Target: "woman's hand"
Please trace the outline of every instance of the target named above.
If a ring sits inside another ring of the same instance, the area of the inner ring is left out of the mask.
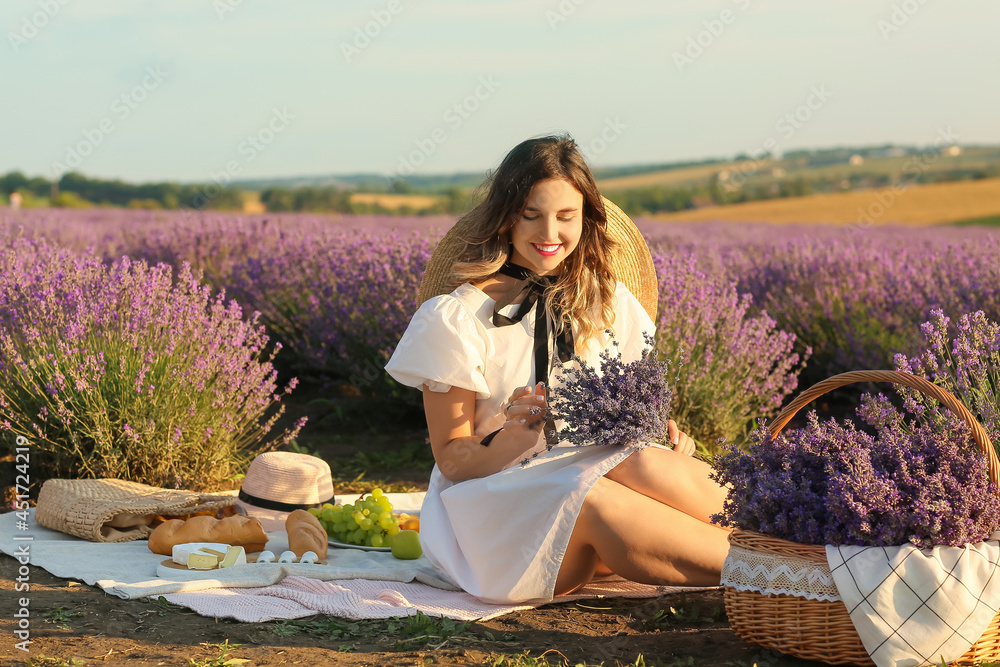
[[[676,452],[689,455],[693,454],[696,448],[694,440],[684,432],[680,431],[674,420],[668,420],[668,437],[670,441],[674,445],[673,450]]]
[[[530,429],[538,431],[544,423],[547,406],[544,383],[539,383],[534,387],[528,386],[516,388],[502,409],[506,420],[503,426],[504,430]]]

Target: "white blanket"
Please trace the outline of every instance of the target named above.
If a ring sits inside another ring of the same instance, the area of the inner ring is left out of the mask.
[[[1000,606],[1000,534],[996,533],[987,542],[961,547],[936,547],[921,550],[911,545],[895,547],[826,546],[827,558],[838,591],[849,612],[864,646],[878,667],[912,667],[950,663],[963,655],[984,632]]]
[[[164,596],[171,602],[188,607],[203,615],[234,618],[255,622],[325,613],[355,619],[412,615],[420,612],[465,620],[493,617],[538,605],[492,605],[465,593],[439,575],[425,557],[406,561],[396,559],[389,553],[330,547],[326,565],[276,564],[213,571],[214,577],[189,581],[169,579],[156,575],[164,556],[150,553],[145,540],[121,543],[95,543],[44,528],[35,522],[33,508],[23,528],[15,511],[0,515],[0,551],[59,577],[78,579],[125,599]],[[588,586],[576,595],[559,597],[557,601],[601,596],[654,597],[668,592],[694,589],[648,586],[614,578]],[[418,510],[423,494],[393,494],[393,505],[404,511]],[[268,533],[267,549],[277,554],[288,547],[284,532]]]

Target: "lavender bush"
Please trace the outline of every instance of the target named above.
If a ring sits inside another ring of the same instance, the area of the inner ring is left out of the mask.
[[[717,224],[669,225],[638,222],[653,248],[695,257],[701,271],[737,282],[737,291],[751,295],[754,310],[766,311],[782,330],[796,334],[798,351],[813,350],[801,379],[807,385],[848,369],[891,367],[894,353],[915,354],[921,345],[916,325],[928,318],[932,309],[940,308],[953,317],[980,309],[989,317],[1000,320],[1000,229],[955,227],[918,228],[889,226],[860,229],[818,225]]]
[[[236,299],[247,311],[258,310],[270,336],[283,344],[283,352],[276,360],[287,373],[348,384],[364,394],[420,403],[420,394],[400,388],[382,370],[417,306],[416,297],[423,271],[432,249],[432,243],[450,223],[450,219],[382,216],[344,216],[340,219],[292,214],[281,216],[241,216],[191,212],[127,212],[109,210],[103,219],[92,212],[39,212],[21,233],[56,238],[81,250],[99,249],[107,264],[123,254],[155,264],[163,262],[177,269],[189,262],[210,286]]]
[[[1000,324],[989,319],[983,311],[962,315],[954,329],[950,320],[940,308],[931,312],[931,319],[919,327],[925,342],[924,350],[910,359],[901,354],[895,357],[895,369],[924,377],[952,393],[970,409],[987,432],[995,446],[1000,446]],[[905,399],[907,408],[929,420],[938,422],[945,417],[936,403],[919,392],[900,386],[899,391]]]
[[[186,264],[176,276],[165,264],[154,267],[124,257],[109,268],[94,256],[78,255],[39,240],[12,239],[0,255],[0,430],[29,439],[35,477],[118,477],[160,486],[198,490],[215,488],[244,469],[255,454],[285,444],[296,436],[302,422],[280,434],[270,433],[284,409],[277,388],[266,336],[255,316],[245,321],[239,306],[202,285]],[[293,379],[283,392],[287,394],[296,385]]]
[[[960,546],[985,540],[1000,523],[1000,502],[996,485],[989,481],[985,457],[976,449],[966,424],[953,416],[937,424],[906,425],[901,414],[883,397],[866,396],[859,414],[863,421],[877,429],[877,437],[861,431],[851,423],[819,422],[815,412],[809,414],[807,426],[772,439],[766,427],[755,430],[747,453],[731,446],[716,458],[715,480],[731,486],[722,512],[712,518],[721,525],[749,530],[804,544],[891,546],[911,543],[921,548],[936,545]]]
[[[366,395],[385,395],[420,403],[419,392],[400,391],[383,369],[417,306],[417,291],[432,248],[427,238],[391,233],[368,234],[325,232],[281,240],[269,254],[248,258],[237,268],[229,292],[240,302],[261,312],[270,331],[287,345],[292,354],[293,368],[299,373],[317,373],[339,378]]]
[[[612,347],[601,352],[599,368],[592,366],[578,356],[574,356],[575,365],[559,373],[559,385],[551,390],[551,418],[564,420],[566,427],[559,432],[561,437],[576,446],[602,445],[643,447],[648,442],[665,442],[672,393],[668,383],[669,365],[659,360],[653,348],[653,340],[647,336],[647,346],[640,359],[626,363],[620,357],[617,341],[612,340]]]
[[[402,390],[382,371],[417,305],[416,297],[421,277],[432,248],[426,234],[398,232],[388,227],[389,219],[368,221],[375,227],[363,230],[347,228],[316,218],[281,221],[191,216],[177,229],[152,228],[126,237],[120,250],[137,249],[148,261],[164,261],[175,267],[186,261],[206,271],[206,280],[217,289],[224,289],[245,308],[259,311],[270,335],[283,344],[282,364],[292,373],[340,381],[367,395],[384,396],[419,404],[420,394]]]
[[[771,415],[779,409],[783,400],[797,385],[797,375],[810,351],[805,349],[804,355],[794,352],[795,336],[777,329],[775,321],[764,313],[756,313],[748,296],[738,294],[734,284],[726,278],[701,272],[694,257],[657,252],[653,257],[659,282],[659,301],[656,346],[661,357],[672,360],[673,417],[703,448],[714,450],[717,441],[743,440],[755,418]]]

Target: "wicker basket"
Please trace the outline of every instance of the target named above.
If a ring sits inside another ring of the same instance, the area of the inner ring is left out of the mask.
[[[150,524],[155,516],[172,517],[183,516],[207,510],[215,511],[235,504],[237,499],[234,495],[200,493],[191,491],[163,489],[121,479],[50,479],[45,482],[40,490],[34,519],[42,526],[95,542],[124,542],[147,537],[152,531]]]
[[[859,637],[843,602],[815,600],[789,595],[771,595],[737,590],[727,586],[724,595],[726,611],[734,632],[743,639],[793,656],[835,664],[874,665]],[[838,387],[857,382],[891,382],[915,389],[939,401],[970,425],[974,440],[988,459],[990,480],[1000,485],[1000,461],[986,432],[971,413],[950,393],[918,376],[892,371],[855,371],[834,376],[807,389],[779,414],[768,429],[774,438],[800,409],[818,397]],[[767,555],[789,556],[815,562],[818,567],[827,567],[825,546],[805,545],[748,531],[735,530],[728,539],[732,545]],[[1000,659],[1000,614],[998,614],[975,644],[953,665],[975,665],[981,661]]]

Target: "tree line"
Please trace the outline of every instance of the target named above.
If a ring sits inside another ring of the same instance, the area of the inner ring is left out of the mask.
[[[182,184],[171,182],[135,184],[122,181],[90,178],[76,172],[68,172],[54,182],[42,177],[29,178],[19,171],[12,171],[0,176],[0,194],[6,199],[14,192],[20,192],[26,206],[46,205],[62,207],[109,206],[154,209],[243,210],[248,193],[240,188],[206,184]],[[677,186],[651,186],[604,192],[607,196],[634,216],[677,211],[708,205],[723,205],[759,200],[801,196],[814,193],[884,187],[891,184],[893,176],[887,173],[860,171],[838,180],[823,176],[768,179],[754,171],[744,174],[734,169],[717,172],[704,182]],[[318,212],[360,214],[461,214],[474,206],[480,193],[454,185],[419,189],[400,178],[384,187],[364,187],[364,192],[392,195],[422,195],[429,201],[419,204],[400,205],[374,197],[365,202],[355,201],[351,195],[359,191],[337,186],[268,187],[259,192],[260,204],[269,212]],[[912,182],[922,183],[1000,177],[1000,167],[956,168],[918,174]]]

